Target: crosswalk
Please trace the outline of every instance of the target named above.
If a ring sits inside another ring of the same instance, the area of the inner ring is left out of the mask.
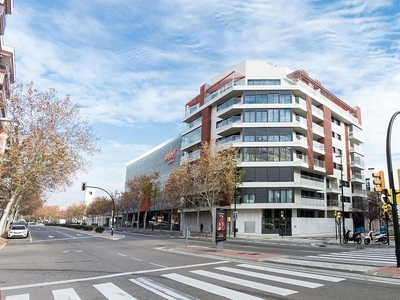
[[[92,295],[95,290],[104,297],[97,299],[122,300],[149,299],[189,300],[202,299],[213,299],[213,295],[229,299],[254,300],[269,299],[273,296],[279,296],[283,297],[299,293],[307,289],[315,289],[322,288],[327,282],[331,284],[340,282],[346,279],[326,275],[271,267],[246,263],[242,263],[229,266],[216,266],[209,270],[201,269],[186,270],[182,273],[170,272],[162,273],[159,277],[152,276],[152,279],[146,277],[128,278],[123,283],[119,282],[123,288],[112,282],[99,283],[84,287],[87,293]],[[85,295],[79,295],[73,287],[59,289],[55,289],[51,291],[54,300],[85,300]],[[5,300],[31,300],[29,293],[5,296]],[[191,295],[186,293],[195,290]],[[43,297],[47,299],[51,297]]]
[[[396,264],[396,258],[394,249],[387,248],[385,249],[362,249],[356,250],[337,253],[333,253],[314,255],[306,256],[307,259],[310,259],[327,262],[343,263],[347,263],[363,265],[370,266],[381,266],[383,267]]]

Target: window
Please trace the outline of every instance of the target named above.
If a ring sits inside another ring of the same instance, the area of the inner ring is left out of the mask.
[[[248,85],[280,85],[281,83],[280,79],[249,79],[248,81]]]
[[[291,190],[269,190],[268,193],[268,203],[293,203],[293,191]]]
[[[248,195],[243,195],[242,198],[242,203],[255,203],[255,195],[253,194],[246,194]]]

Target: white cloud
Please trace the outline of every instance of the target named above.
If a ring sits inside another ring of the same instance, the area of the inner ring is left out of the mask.
[[[38,90],[46,90],[50,87],[56,88],[60,97],[70,93],[74,102],[82,104],[82,113],[89,118],[101,136],[119,132],[114,141],[103,145],[103,154],[94,160],[97,169],[85,177],[108,187],[123,186],[125,170],[124,163],[143,153],[144,148],[155,146],[175,135],[179,130],[186,102],[196,96],[202,83],[210,83],[210,78],[246,59],[262,59],[294,70],[303,69],[351,106],[361,106],[365,140],[364,146],[366,166],[384,169],[386,165],[385,146],[387,125],[393,113],[400,110],[399,91],[400,64],[399,53],[399,5],[393,0],[371,1],[358,0],[324,1],[284,0],[276,2],[258,0],[248,1],[234,0],[191,2],[187,0],[146,2],[108,1],[74,1],[45,3],[20,0],[14,4],[13,14],[8,17],[4,42],[16,49],[17,80],[26,83],[33,81]],[[400,142],[396,137],[400,127],[400,120],[396,120],[393,128],[392,149],[395,169],[400,165],[399,158]],[[155,129],[152,133],[152,143],[148,143],[150,129]],[[119,174],[111,179],[107,176],[111,171]]]

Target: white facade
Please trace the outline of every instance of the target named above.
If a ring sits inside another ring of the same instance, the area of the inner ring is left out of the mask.
[[[299,234],[314,231],[317,226],[322,230],[331,230],[329,226],[320,226],[321,223],[333,224],[333,210],[342,211],[341,197],[343,194],[346,223],[351,228],[351,211],[352,203],[365,197],[364,161],[362,147],[361,109],[351,107],[324,88],[319,81],[310,78],[306,72],[301,70],[294,72],[288,68],[269,65],[263,61],[246,61],[213,78],[210,85],[203,85],[198,96],[187,103],[184,121],[187,125],[182,137],[183,160],[199,156],[198,149],[202,141],[216,140],[222,146],[232,146],[240,148],[241,158],[238,167],[245,171],[243,183],[239,188],[240,201],[237,205],[238,217],[237,223],[238,233],[253,234],[279,233],[282,229],[287,234]],[[342,175],[344,184],[342,189],[340,185]],[[233,210],[233,204],[228,209]]]

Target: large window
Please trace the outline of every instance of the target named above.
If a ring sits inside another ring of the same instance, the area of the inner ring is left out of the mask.
[[[243,161],[245,162],[276,161],[292,161],[292,147],[255,147],[249,148],[245,147],[247,148],[243,148]]]
[[[247,104],[287,104],[291,103],[292,98],[291,93],[290,91],[245,91],[244,94],[244,103]]]
[[[293,203],[293,192],[291,189],[287,190],[281,189],[283,190],[278,189],[280,190],[269,190],[268,193],[268,203]]]
[[[275,109],[246,109],[244,112],[244,122],[292,122],[292,110],[288,108],[277,108]]]
[[[257,128],[244,128],[243,133],[245,143],[246,142],[289,142],[293,140],[293,128],[286,128],[264,127],[259,127]]]

